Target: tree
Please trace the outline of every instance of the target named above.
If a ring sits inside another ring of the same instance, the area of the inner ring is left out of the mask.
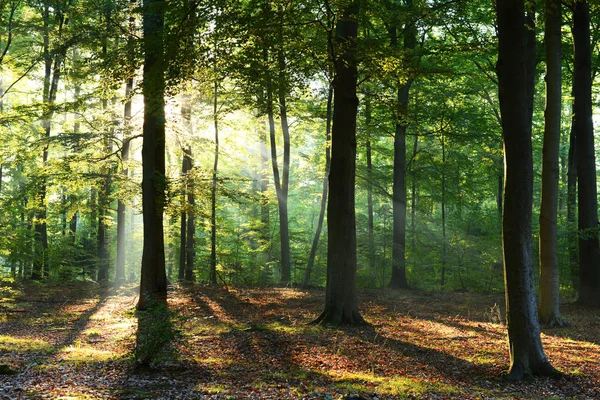
[[[496,2],[499,44],[497,70],[499,86],[499,94],[505,155],[505,182],[503,220],[503,245],[508,333],[510,352],[510,369],[508,377],[512,380],[520,380],[529,375],[554,376],[559,374],[549,363],[544,353],[541,342],[537,311],[533,273],[532,238],[533,162],[532,156],[531,127],[530,113],[532,109],[530,98],[533,94],[533,84],[530,58],[534,56],[528,43],[528,31],[532,27],[526,26],[524,0],[499,0]]]
[[[365,323],[358,309],[358,300],[356,290],[356,271],[357,267],[356,250],[355,201],[356,141],[356,129],[358,100],[356,92],[357,86],[357,60],[356,56],[359,8],[359,0],[352,0],[346,4],[337,23],[335,37],[337,56],[334,60],[335,65],[334,82],[334,102],[330,175],[329,184],[329,195],[327,212],[328,232],[327,276],[325,309],[315,322],[336,325],[351,325]]]
[[[165,2],[161,0],[146,0],[143,6],[143,35],[144,57],[143,82],[142,86],[144,101],[143,143],[142,156],[143,168],[142,195],[142,202],[144,225],[144,241],[138,309],[144,309],[148,307],[149,301],[166,301],[167,291],[167,283],[165,267],[164,239],[163,230],[163,212],[165,205],[165,190],[166,186],[165,165],[165,120],[164,101],[165,91],[163,35]]]
[[[333,95],[333,88],[331,84],[329,84],[326,111],[326,126],[325,130],[326,136],[325,165],[325,170],[322,189],[319,214],[316,231],[313,239],[310,253],[302,284],[302,288],[308,288],[313,267],[318,248],[318,245],[324,220],[327,203],[329,178],[331,162],[331,153],[329,145],[331,137],[331,126]]]
[[[545,20],[546,68],[546,98],[545,121],[542,173],[542,193],[541,208],[539,220],[540,224],[540,292],[539,315],[541,323],[550,326],[565,324],[559,313],[559,292],[557,223],[558,213],[559,152],[560,142],[561,114],[561,22],[561,2],[557,0],[546,0]]]
[[[125,181],[129,174],[129,170],[128,165],[131,141],[132,98],[133,94],[134,80],[133,71],[129,71],[129,75],[125,80],[126,84],[125,89],[125,101],[123,113],[124,125],[122,141],[121,158],[123,166],[121,170],[121,175]],[[116,276],[115,280],[117,285],[125,280],[125,251],[126,205],[121,196],[118,200],[117,211],[117,247]],[[127,38],[127,51],[129,64],[131,65],[134,57],[134,42],[133,32],[135,28],[135,16],[131,12],[128,19],[130,32]],[[138,0],[130,0],[130,7],[134,7]]]
[[[397,107],[395,115],[396,119],[394,141],[393,201],[393,236],[392,259],[392,273],[389,286],[393,288],[408,288],[406,275],[406,149],[407,115],[410,90],[414,77],[410,76],[403,82],[398,78],[397,85]],[[409,21],[404,28],[404,50],[412,54],[416,48],[416,37],[417,31],[414,21]],[[399,46],[398,39],[398,24],[391,24],[388,29],[391,41],[391,46],[395,48]],[[406,0],[407,7],[413,8],[413,0]]]
[[[579,268],[580,277],[578,302],[582,304],[600,306],[600,254],[598,224],[598,212],[595,159],[593,121],[592,116],[592,81],[589,7],[588,2],[575,0],[573,4],[573,12],[574,66],[573,86],[574,104],[573,129],[575,133],[578,189]]]

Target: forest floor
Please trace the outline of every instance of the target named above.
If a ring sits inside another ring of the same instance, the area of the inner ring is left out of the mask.
[[[506,329],[498,319],[503,317],[503,295],[376,290],[360,291],[361,311],[371,325],[365,327],[337,329],[309,325],[319,314],[324,304],[324,289],[306,290],[292,288],[226,289],[199,285],[177,288],[169,293],[169,306],[174,316],[172,329],[177,332],[168,352],[163,352],[148,370],[134,368],[133,350],[136,342],[136,287],[105,288],[93,283],[51,286],[30,283],[0,286],[0,399],[340,399],[352,394],[368,399],[422,398],[427,399],[600,399],[600,311],[564,304],[561,311],[572,324],[568,327],[543,330],[542,338],[547,355],[553,365],[565,373],[565,377],[557,380],[537,379],[515,384],[505,380],[508,363]],[[159,321],[154,322],[166,339],[172,336]]]

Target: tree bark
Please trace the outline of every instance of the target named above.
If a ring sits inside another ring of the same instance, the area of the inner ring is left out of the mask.
[[[409,74],[407,81],[402,84],[398,81],[397,99],[395,116],[396,120],[395,128],[394,145],[393,188],[393,236],[392,259],[392,272],[389,286],[395,289],[408,288],[406,273],[406,134],[408,125],[407,120],[407,115],[410,91],[413,79]],[[404,40],[403,46],[405,51],[412,52],[416,49],[416,26],[412,24],[405,27]],[[397,27],[393,26],[389,30],[392,47],[398,47]],[[412,8],[413,0],[406,0],[406,6]]]
[[[325,156],[326,160],[321,199],[319,218],[308,261],[302,285],[303,288],[307,288],[310,282],[310,278],[314,264],[325,215],[328,193],[328,185],[331,163],[330,141],[331,137],[331,124],[333,101],[333,86],[330,84],[328,92],[326,119],[326,152]]]
[[[369,272],[375,276],[375,252],[374,229],[373,193],[372,155],[370,130],[371,118],[371,112],[369,94],[368,92],[365,104],[365,122],[367,131],[366,150],[367,174],[367,201],[368,223],[368,234],[369,256]]]
[[[578,240],[577,217],[577,170],[576,147],[576,139],[574,125],[574,103],[572,105],[571,127],[569,137],[568,169],[567,178],[567,218],[568,240],[569,266],[571,277],[571,285],[577,291],[579,291],[579,261]]]
[[[540,226],[540,292],[539,315],[541,324],[551,326],[562,326],[565,322],[560,315],[559,306],[559,292],[557,222],[559,187],[559,159],[561,116],[561,5],[560,0],[546,0],[545,32],[546,52],[546,99],[544,141],[543,150],[541,207],[539,220]]]
[[[595,160],[594,137],[592,114],[592,81],[589,4],[585,1],[573,1],[573,11],[574,67],[574,126],[577,148],[578,202],[579,258],[580,286],[578,302],[585,305],[600,306],[600,251],[598,235],[598,211]]]
[[[527,31],[524,0],[496,0],[499,44],[499,56],[497,66],[499,82],[499,94],[505,154],[505,186],[503,220],[503,246],[505,274],[507,321],[510,352],[510,369],[508,377],[512,380],[520,380],[529,375],[553,376],[559,373],[549,364],[542,348],[537,310],[533,271],[532,238],[533,163],[531,137],[530,97],[533,93],[530,67],[531,47],[527,45]]]
[[[355,194],[356,142],[356,122],[358,99],[356,94],[357,78],[356,44],[358,29],[359,0],[352,0],[347,3],[337,23],[335,35],[338,53],[335,62],[334,91],[334,107],[332,137],[332,154],[329,184],[328,214],[328,259],[325,310],[315,322],[336,325],[352,325],[365,323],[359,311],[356,284],[357,259],[356,253]]]
[[[59,51],[53,58],[50,49],[50,6],[46,4],[43,6],[42,17],[44,25],[43,42],[43,49],[45,65],[45,70],[43,88],[43,101],[48,110],[45,110],[42,123],[44,131],[44,145],[42,153],[43,165],[46,166],[48,162],[49,150],[49,144],[51,133],[51,123],[54,112],[52,108],[55,102],[59,83],[63,55]],[[47,182],[43,172],[38,184],[37,202],[38,202],[34,220],[35,240],[34,250],[35,252],[31,279],[38,280],[49,275],[48,253],[47,216],[46,196],[47,192]],[[63,27],[64,18],[62,13],[58,13],[56,17],[59,23],[59,38]]]
[[[213,170],[211,192],[211,244],[210,267],[210,273],[209,280],[211,284],[217,284],[217,276],[216,272],[217,260],[216,248],[217,234],[216,207],[217,194],[218,172],[219,150],[219,136],[218,113],[218,82],[215,81],[214,85],[213,100],[213,119],[215,140]]]
[[[143,27],[144,35],[143,44],[145,52],[143,75],[144,112],[142,157],[143,167],[142,200],[144,227],[144,242],[142,260],[140,291],[138,309],[146,309],[151,301],[165,302],[167,295],[167,283],[165,267],[165,259],[163,229],[163,213],[165,205],[165,190],[166,186],[165,165],[165,127],[164,94],[165,96],[163,33],[165,4],[163,0],[145,0],[143,7]]]
[[[129,173],[128,165],[131,139],[132,98],[134,82],[133,74],[126,79],[124,113],[123,111],[124,122],[124,126],[121,156],[122,165],[121,174],[123,180],[127,180]],[[125,236],[127,207],[123,199],[119,197],[117,208],[117,249],[116,272],[116,284],[119,285],[125,281],[125,256],[126,240]],[[134,42],[133,34],[130,34],[127,39],[128,53],[130,58],[133,57],[134,50],[133,46]],[[130,11],[129,22],[129,28],[132,33],[135,26],[135,17],[132,11]],[[138,0],[130,0],[130,7],[134,8]]]

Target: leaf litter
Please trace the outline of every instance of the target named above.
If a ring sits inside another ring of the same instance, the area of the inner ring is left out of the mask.
[[[137,322],[135,311],[138,290],[133,286],[117,289],[87,283],[60,287],[25,287],[13,300],[19,304],[19,312],[0,312],[0,365],[6,365],[14,374],[0,374],[0,399],[345,399],[563,399],[600,399],[600,310],[579,308],[569,303],[561,307],[571,326],[543,330],[542,337],[547,356],[553,365],[565,373],[565,378],[554,380],[537,378],[521,383],[508,383],[505,378],[509,362],[505,327],[498,320],[499,312],[492,310],[503,302],[502,295],[377,290],[361,291],[361,311],[369,326],[332,328],[309,325],[319,314],[324,303],[324,289],[303,290],[292,288],[229,289],[200,285],[176,287],[169,295],[169,307],[177,316],[176,327],[180,333],[167,352],[158,355],[148,371],[136,369],[131,355],[135,346]]]

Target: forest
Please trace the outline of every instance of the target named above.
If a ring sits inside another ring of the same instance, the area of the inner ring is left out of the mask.
[[[587,0],[0,0],[0,398],[214,399],[555,398],[591,399],[600,397],[600,244],[595,125],[600,124],[600,1]]]

